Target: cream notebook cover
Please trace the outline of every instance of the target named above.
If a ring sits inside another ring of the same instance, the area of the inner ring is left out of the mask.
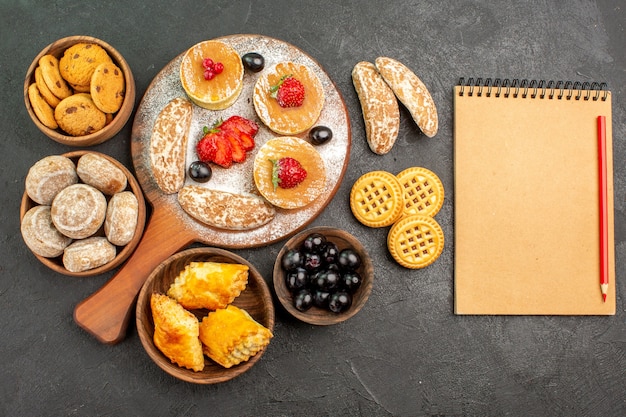
[[[604,84],[557,83],[479,80],[469,79],[454,88],[454,183],[455,253],[454,288],[455,314],[547,315],[615,315],[615,287],[611,95]],[[608,255],[609,288],[605,302],[600,291],[600,223],[597,116],[606,116]]]

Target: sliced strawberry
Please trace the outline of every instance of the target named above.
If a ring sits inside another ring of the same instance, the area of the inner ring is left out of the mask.
[[[239,139],[245,151],[249,151],[253,149],[255,146],[255,141],[253,137],[253,136],[247,134],[242,132],[239,136]]]
[[[201,161],[214,163],[226,168],[230,167],[233,161],[232,152],[232,148],[229,140],[224,135],[222,132],[213,132],[205,135],[198,143],[196,147],[196,151],[198,156]]]
[[[222,128],[226,129],[235,127],[238,131],[246,133],[250,136],[254,137],[258,131],[259,128],[257,123],[252,120],[236,115],[231,116],[222,123]]]
[[[215,157],[213,162],[225,168],[229,168],[232,164],[233,160],[233,156],[232,147],[230,141],[223,133],[224,132],[220,132],[215,135],[217,150]]]
[[[246,151],[244,148],[242,143],[239,138],[233,132],[227,131],[223,131],[224,135],[223,136],[230,141],[231,148],[232,152],[232,158],[233,162],[237,162],[240,163],[245,161],[246,157]]]
[[[204,162],[213,162],[217,153],[217,147],[215,137],[216,133],[209,133],[204,136],[196,145],[196,152],[200,160]]]
[[[217,120],[210,128],[205,126],[204,131],[205,135],[198,143],[196,149],[199,159],[205,162],[211,162],[226,168],[231,166],[233,162],[244,162],[247,156],[246,152],[252,150],[255,146],[255,142],[254,138],[259,128],[256,122],[245,118],[241,116],[234,115],[225,120]]]

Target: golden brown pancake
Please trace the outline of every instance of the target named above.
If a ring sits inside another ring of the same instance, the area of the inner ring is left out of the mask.
[[[219,41],[203,41],[190,48],[185,54],[181,63],[180,72],[181,84],[189,97],[196,105],[212,110],[221,110],[227,108],[235,102],[242,90],[244,69],[239,55],[231,46]],[[210,80],[205,79],[204,74],[205,69],[202,64],[205,58],[209,58],[216,62],[222,63],[224,67],[223,71]]]

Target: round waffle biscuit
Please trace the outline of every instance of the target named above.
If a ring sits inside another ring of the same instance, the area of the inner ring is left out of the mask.
[[[385,171],[372,171],[361,176],[354,184],[351,190],[350,197],[350,205],[352,212],[359,222],[369,227],[383,227],[391,225],[402,215],[403,203],[402,189],[397,177],[390,173]]]
[[[442,183],[438,176],[433,172],[423,167],[412,167],[404,170],[396,175],[402,187],[404,200],[403,215],[405,216],[417,214],[433,217],[437,214],[443,205],[444,197],[444,188]]]
[[[431,264],[439,257],[443,250],[444,244],[444,234],[439,224],[432,217],[420,215],[412,215],[403,218],[394,224],[391,228],[388,235],[387,242],[388,250],[396,262],[405,268],[416,269],[423,268]]]

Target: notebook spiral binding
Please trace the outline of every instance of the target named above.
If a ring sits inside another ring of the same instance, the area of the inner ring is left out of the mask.
[[[576,99],[591,100],[595,101],[599,100],[606,101],[608,94],[607,83],[591,82],[554,81],[518,79],[480,78],[468,78],[466,83],[465,78],[461,77],[459,80],[460,91],[459,96],[467,95],[480,97],[484,95],[489,98],[492,94],[496,97],[504,96],[506,99],[510,96],[516,98],[520,96],[523,98],[538,98],[556,99],[560,100],[564,98],[567,100]]]

